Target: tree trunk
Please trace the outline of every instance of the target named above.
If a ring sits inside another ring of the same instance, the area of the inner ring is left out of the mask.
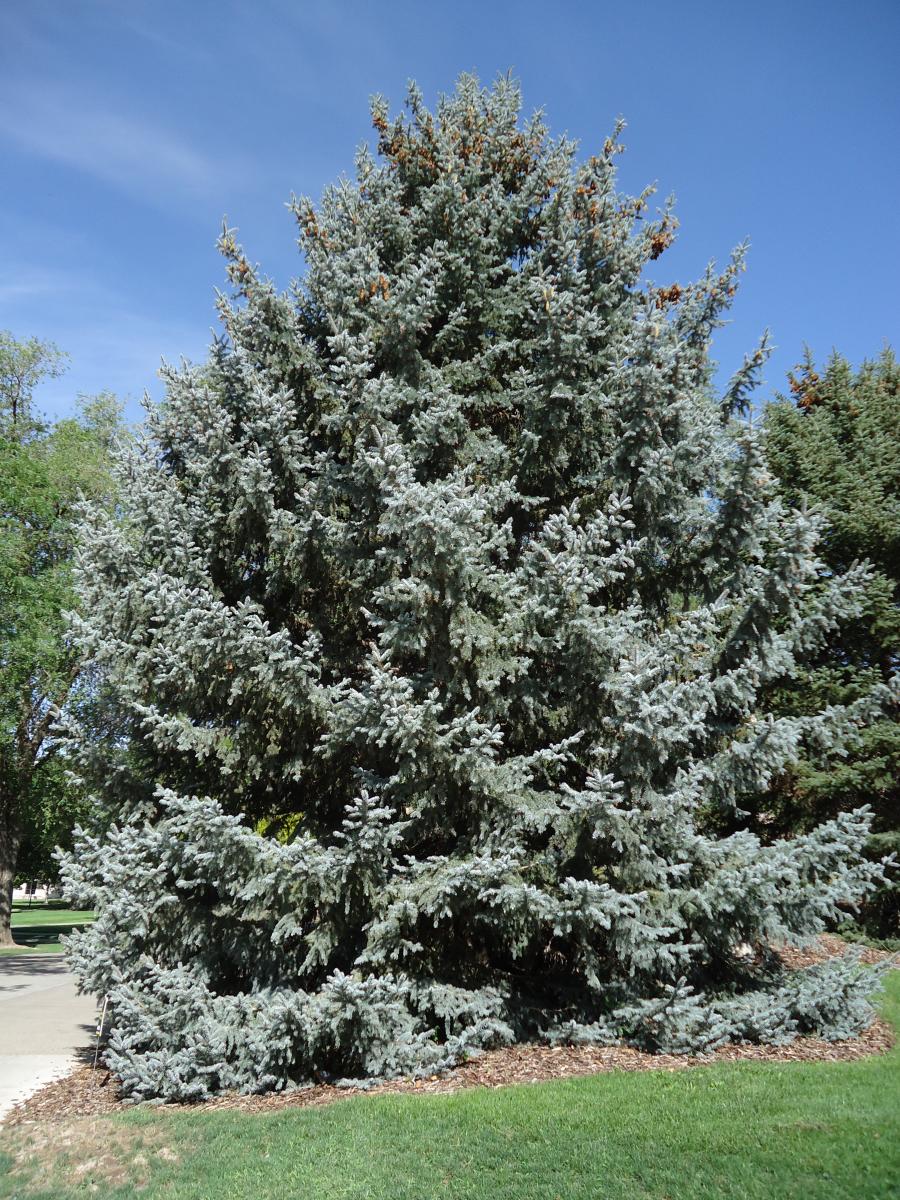
[[[16,863],[21,837],[20,831],[15,825],[11,814],[0,815],[0,948],[7,948],[15,945],[11,931],[12,895]]]

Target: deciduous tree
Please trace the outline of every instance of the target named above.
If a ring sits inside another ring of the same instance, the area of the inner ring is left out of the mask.
[[[54,719],[68,702],[79,675],[80,655],[66,634],[64,612],[72,603],[72,561],[75,507],[82,494],[98,497],[109,492],[108,449],[116,418],[116,407],[108,396],[84,404],[80,417],[48,425],[37,418],[32,392],[42,379],[60,372],[62,359],[55,347],[33,340],[20,343],[7,334],[0,335],[0,947],[14,944],[10,928],[11,896],[22,839],[48,823],[42,806],[59,801],[59,765],[53,761],[60,745],[52,731]]]

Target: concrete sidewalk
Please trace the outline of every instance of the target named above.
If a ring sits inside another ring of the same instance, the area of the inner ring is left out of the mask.
[[[13,1106],[45,1084],[68,1073],[91,1048],[96,1028],[96,1004],[93,997],[78,994],[73,976],[67,971],[63,954],[24,954],[0,957],[0,1123]]]

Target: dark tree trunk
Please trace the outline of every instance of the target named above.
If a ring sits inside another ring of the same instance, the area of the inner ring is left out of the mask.
[[[15,945],[11,931],[12,895],[16,864],[21,838],[21,832],[15,823],[11,813],[4,813],[0,809],[0,948],[7,948]]]

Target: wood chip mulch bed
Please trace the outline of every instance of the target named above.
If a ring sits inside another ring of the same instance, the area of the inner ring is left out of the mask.
[[[785,1046],[729,1044],[708,1055],[692,1056],[650,1054],[622,1046],[592,1047],[521,1045],[490,1051],[448,1072],[421,1080],[395,1080],[368,1089],[340,1088],[324,1083],[286,1092],[252,1096],[227,1094],[196,1106],[166,1105],[160,1111],[235,1110],[260,1114],[284,1108],[322,1106],[357,1095],[381,1095],[390,1093],[445,1094],[471,1088],[493,1088],[616,1071],[685,1070],[722,1062],[828,1062],[851,1061],[886,1052],[894,1045],[893,1029],[884,1021],[877,1018],[857,1039],[835,1042],[805,1036]],[[82,1066],[65,1078],[42,1088],[8,1115],[6,1125],[23,1125],[52,1120],[97,1116],[134,1107],[120,1101],[114,1078],[102,1067]],[[780,955],[790,969],[807,966],[844,952],[848,945],[836,936],[824,935],[812,946],[803,949],[787,948]],[[861,961],[871,963],[891,957],[881,950],[865,949]]]

